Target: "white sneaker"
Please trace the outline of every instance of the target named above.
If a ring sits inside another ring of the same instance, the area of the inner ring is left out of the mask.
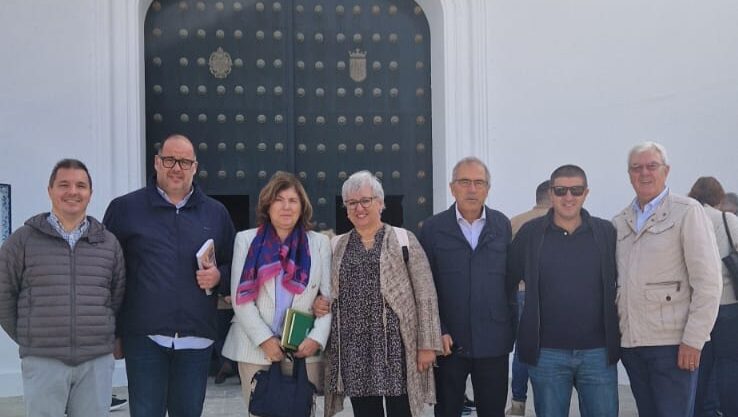
[[[512,400],[510,408],[506,412],[506,416],[525,416],[526,405],[526,401],[520,401]]]

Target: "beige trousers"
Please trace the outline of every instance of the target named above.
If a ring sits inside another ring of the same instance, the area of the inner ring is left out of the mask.
[[[239,376],[240,374],[242,391],[247,409],[250,401],[252,386],[252,378],[259,370],[268,370],[271,365],[262,365],[240,362],[238,362]],[[314,384],[318,393],[322,393],[323,387],[324,365],[322,361],[306,363],[307,374],[309,381]],[[288,360],[281,361],[281,369],[283,374],[292,375],[293,362]],[[314,415],[314,407],[313,412]]]

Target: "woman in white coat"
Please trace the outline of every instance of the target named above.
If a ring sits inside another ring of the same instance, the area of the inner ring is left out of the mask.
[[[223,355],[237,362],[242,382],[243,397],[248,406],[250,398],[252,376],[261,369],[268,369],[272,362],[281,362],[283,374],[291,373],[292,362],[286,359],[280,343],[283,322],[288,308],[312,313],[312,304],[318,293],[329,294],[331,253],[329,238],[311,230],[312,208],[304,188],[294,175],[281,171],[276,173],[260,193],[256,212],[258,227],[240,232],[236,236],[232,262],[231,291],[235,315],[223,348]],[[315,354],[324,349],[329,335],[331,319],[330,314],[316,319],[313,327],[294,355],[306,358],[308,378],[319,390],[323,384],[322,355]]]

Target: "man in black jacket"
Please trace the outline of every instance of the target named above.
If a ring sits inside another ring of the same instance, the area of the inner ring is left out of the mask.
[[[122,303],[125,284],[123,253],[117,239],[86,212],[92,193],[92,180],[86,167],[80,160],[64,159],[56,164],[49,179],[48,192],[51,202],[51,212],[35,215],[9,237],[0,250],[0,325],[19,346],[26,411],[27,416],[62,416],[66,411],[69,417],[96,417],[107,415],[111,402],[115,316]]]
[[[426,220],[419,234],[419,239],[429,259],[437,291],[441,325],[444,356],[438,358],[436,371],[437,403],[435,407],[435,417],[458,417],[462,412],[467,377],[471,375],[478,417],[495,417],[503,415],[507,397],[508,361],[514,338],[516,284],[509,283],[506,277],[507,250],[511,239],[511,225],[506,216],[500,212],[486,207],[485,203],[490,187],[490,174],[485,164],[477,158],[467,157],[458,162],[452,171],[451,191],[456,201],[449,209]]]
[[[606,417],[616,417],[618,413],[617,375],[616,364],[619,357],[619,328],[615,302],[616,284],[615,246],[616,234],[611,222],[590,215],[582,207],[588,193],[586,174],[579,166],[563,165],[551,174],[549,191],[553,208],[544,216],[526,223],[517,234],[512,245],[508,274],[516,280],[525,279],[527,292],[526,301],[518,330],[518,350],[521,361],[527,363],[532,384],[536,414],[548,417],[564,417],[569,415],[570,400],[573,385],[577,388],[581,414]]]
[[[157,416],[184,417],[201,415],[213,342],[217,336],[217,293],[228,293],[232,252],[235,231],[230,216],[223,205],[205,194],[193,181],[197,167],[193,145],[187,137],[174,135],[164,140],[154,160],[156,176],[146,187],[115,199],[110,203],[103,222],[118,238],[124,251],[127,268],[127,292],[117,332],[122,339],[122,349],[126,360],[131,416]],[[199,270],[195,254],[208,239],[214,239],[217,265],[205,263]]]

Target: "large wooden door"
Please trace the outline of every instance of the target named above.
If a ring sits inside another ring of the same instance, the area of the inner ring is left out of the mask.
[[[430,52],[428,23],[420,7],[413,1],[341,0],[225,1],[158,1],[153,2],[145,19],[145,43],[147,167],[153,176],[152,162],[161,140],[172,133],[183,133],[194,141],[199,162],[197,181],[207,193],[226,203],[241,227],[254,226],[254,209],[259,191],[277,169],[293,172],[302,179],[314,207],[314,220],[320,229],[348,228],[341,204],[340,188],[347,175],[365,168],[380,177],[386,192],[386,220],[416,230],[422,220],[432,214]]]

